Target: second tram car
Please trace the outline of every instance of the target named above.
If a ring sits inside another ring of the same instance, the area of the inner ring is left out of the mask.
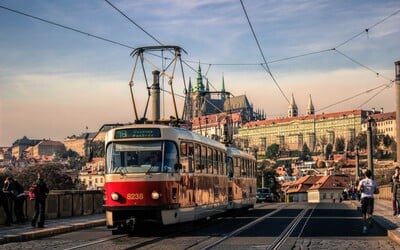
[[[156,124],[137,124],[123,126],[114,128],[107,132],[105,139],[106,161],[105,186],[105,201],[106,223],[109,228],[124,228],[132,231],[136,223],[152,221],[165,225],[191,221],[209,217],[228,210],[253,206],[255,202],[256,190],[256,162],[254,157],[233,148],[227,147],[223,144],[185,129]]]

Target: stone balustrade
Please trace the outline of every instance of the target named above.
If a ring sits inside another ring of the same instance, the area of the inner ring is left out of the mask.
[[[99,190],[55,190],[50,192],[46,201],[46,218],[51,219],[63,218],[67,217],[85,215],[100,213],[104,213],[103,204],[103,191]],[[29,221],[34,216],[34,201],[29,199],[28,195],[24,205],[24,214]],[[4,213],[3,207],[0,207],[0,224],[4,224],[6,220],[5,211]],[[13,217],[13,221],[15,221],[14,209],[10,200],[9,203],[9,207]]]

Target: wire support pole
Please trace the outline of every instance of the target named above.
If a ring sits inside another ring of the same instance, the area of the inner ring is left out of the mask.
[[[133,88],[134,82],[133,82],[135,70],[136,70],[138,59],[138,57],[136,57],[136,58],[132,72],[131,77],[129,82],[129,86],[131,97],[133,108],[134,113],[135,117],[135,120],[138,120],[138,116],[136,106],[134,97],[133,92]]]

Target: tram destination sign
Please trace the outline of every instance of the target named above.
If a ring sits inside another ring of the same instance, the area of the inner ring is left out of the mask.
[[[161,133],[159,128],[128,128],[126,129],[119,129],[115,131],[114,139],[133,138],[159,138],[161,137]]]

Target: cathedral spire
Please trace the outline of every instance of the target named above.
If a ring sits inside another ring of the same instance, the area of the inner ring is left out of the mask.
[[[204,87],[202,77],[201,68],[200,63],[199,63],[197,75],[196,80],[196,84],[194,88],[194,92],[199,92],[204,91]]]
[[[290,102],[288,109],[288,117],[297,117],[298,115],[298,109],[296,104],[295,101],[293,93],[292,94]]]
[[[225,88],[224,75],[222,75],[222,86],[221,90],[222,94],[221,93],[221,98],[224,102],[226,99]]]
[[[312,102],[311,95],[309,95],[309,97],[306,113],[308,115],[314,115],[315,113],[315,111],[314,106]]]

